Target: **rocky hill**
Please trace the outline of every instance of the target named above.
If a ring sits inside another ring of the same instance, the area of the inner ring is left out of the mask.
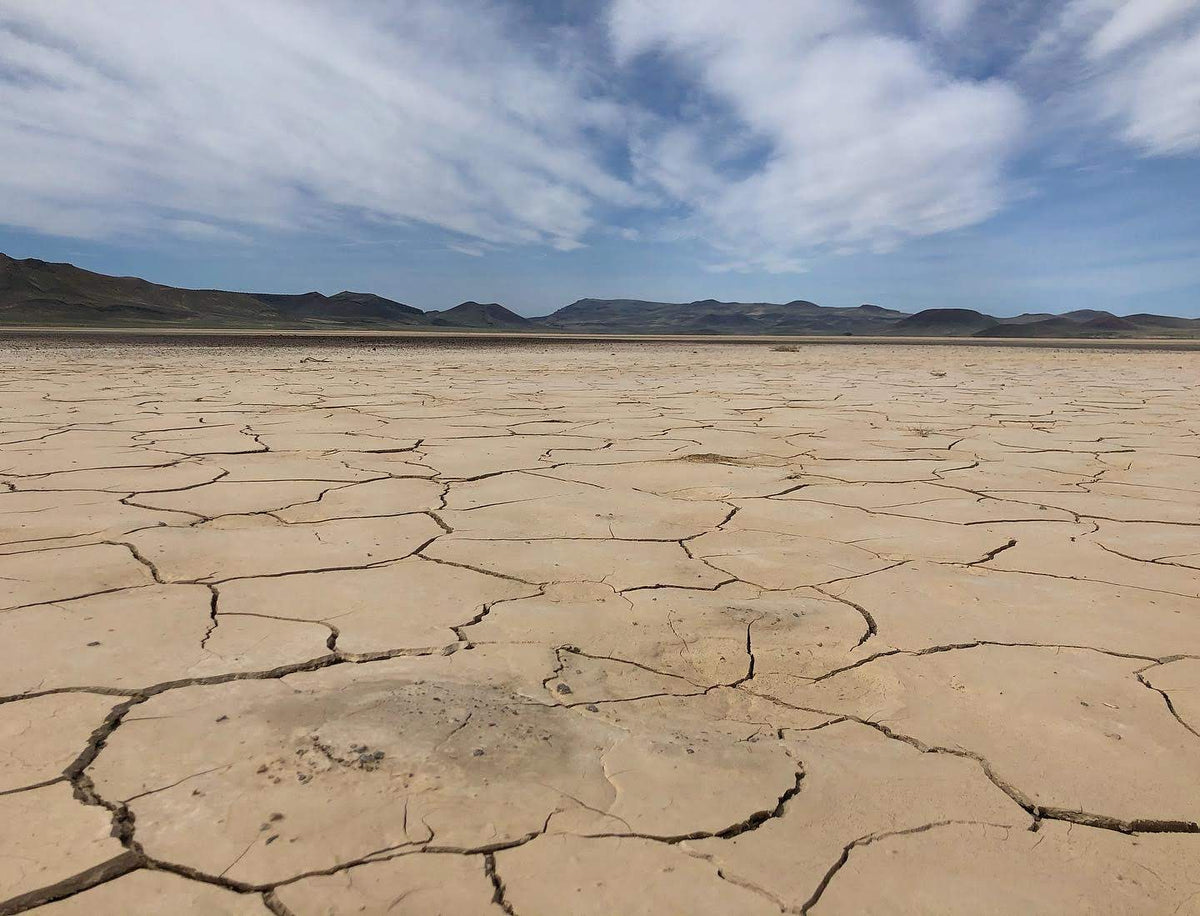
[[[279,328],[361,325],[409,326],[426,323],[424,311],[368,293],[341,292],[330,297],[314,292],[296,295],[264,294],[174,288],[131,277],[113,277],[87,271],[69,264],[47,262],[35,259],[16,260],[0,253],[0,325],[95,326],[169,326]]]
[[[432,311],[424,313],[425,319],[435,327],[479,328],[511,330],[528,330],[532,324],[531,320],[517,314],[497,303],[489,303],[483,304],[472,301],[467,301],[445,311]]]

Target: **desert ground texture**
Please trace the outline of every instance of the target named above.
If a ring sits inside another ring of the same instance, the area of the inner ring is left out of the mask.
[[[853,913],[1200,913],[1200,353],[1055,349],[494,342],[251,346],[20,340],[0,348],[0,914],[404,914],[410,916]]]

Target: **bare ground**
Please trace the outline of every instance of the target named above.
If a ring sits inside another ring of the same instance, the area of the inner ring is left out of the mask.
[[[0,914],[488,914],[986,912],[1200,913],[1200,364],[1195,353],[904,346],[795,348],[637,343],[290,342],[286,347],[28,340],[0,352]]]

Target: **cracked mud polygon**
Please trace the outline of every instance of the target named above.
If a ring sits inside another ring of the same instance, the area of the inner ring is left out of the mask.
[[[0,914],[422,914],[1131,913],[1200,913],[1200,374],[1194,353],[853,345],[774,350],[764,346],[602,343],[378,346],[5,345],[0,394]]]

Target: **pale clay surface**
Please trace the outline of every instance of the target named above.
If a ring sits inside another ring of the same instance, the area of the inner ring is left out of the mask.
[[[409,916],[845,913],[1200,913],[1200,363],[1195,353],[838,345],[796,349],[714,344],[371,344],[336,346],[5,345],[0,359],[0,914],[405,914]]]

